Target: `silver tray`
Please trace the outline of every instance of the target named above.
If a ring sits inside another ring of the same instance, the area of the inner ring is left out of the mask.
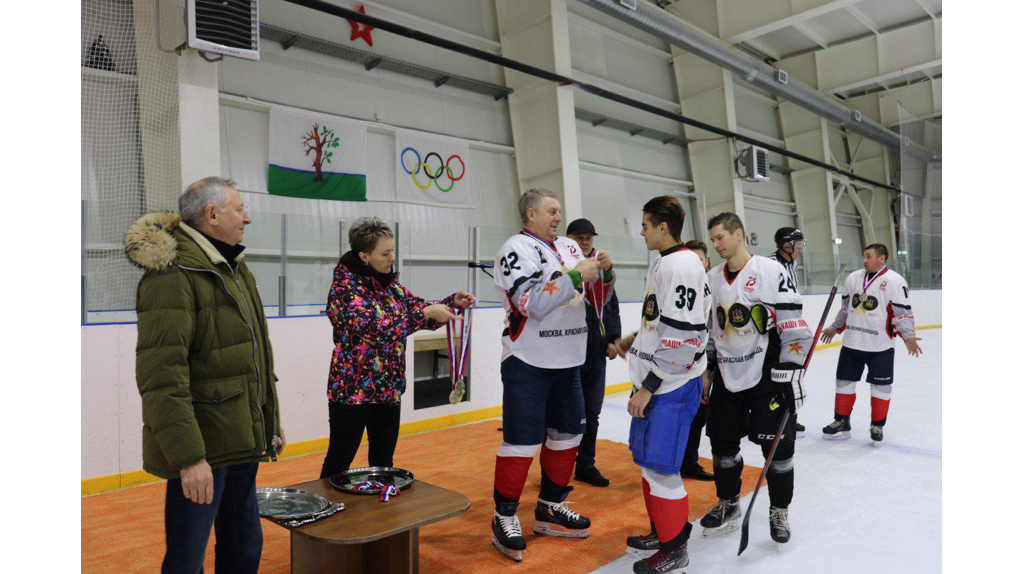
[[[331,508],[331,503],[323,496],[307,491],[291,488],[260,488],[256,492],[260,516],[286,520],[291,520],[305,518],[321,513]]]
[[[415,480],[414,474],[406,470],[390,467],[365,467],[345,471],[330,478],[331,485],[338,490],[358,494],[380,494],[380,489],[362,490],[356,489],[356,485],[368,481],[376,481],[388,485],[392,484],[400,490],[406,490]]]

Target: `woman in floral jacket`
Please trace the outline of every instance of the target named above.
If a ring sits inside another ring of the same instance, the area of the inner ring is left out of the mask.
[[[406,388],[405,339],[417,330],[438,328],[455,317],[449,306],[470,307],[475,301],[471,295],[461,292],[451,295],[439,303],[431,304],[414,295],[397,280],[399,275],[391,270],[394,260],[394,235],[390,228],[376,216],[358,219],[349,232],[350,251],[343,255],[336,268],[328,299],[327,314],[333,326],[334,349],[328,384],[330,439],[320,478],[330,477],[348,469],[357,451],[365,428],[369,437],[369,466],[391,466],[399,432],[401,396]]]

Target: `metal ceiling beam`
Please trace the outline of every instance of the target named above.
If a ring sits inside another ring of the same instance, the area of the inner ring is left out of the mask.
[[[850,6],[846,8],[846,11],[859,21],[873,33],[877,36],[880,35],[880,30],[877,24],[855,6]]]
[[[827,4],[786,17],[729,37],[725,41],[731,44],[735,44],[753,39],[778,30],[798,24],[812,18],[833,12],[853,5],[861,0],[836,0]]]
[[[876,84],[888,89],[889,81],[920,72],[942,65],[942,59],[938,59],[884,74],[862,80],[828,90],[828,93],[832,95],[843,93]]]
[[[916,0],[916,2],[925,12],[933,20],[937,19],[936,13],[922,0]]]

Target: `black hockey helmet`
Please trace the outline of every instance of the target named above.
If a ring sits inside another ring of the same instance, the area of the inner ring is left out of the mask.
[[[784,244],[799,241],[805,241],[805,234],[799,229],[792,227],[782,227],[776,231],[774,239],[777,247],[781,248]]]

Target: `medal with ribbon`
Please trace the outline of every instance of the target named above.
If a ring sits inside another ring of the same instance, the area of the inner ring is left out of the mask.
[[[878,272],[873,276],[869,282],[867,278],[868,274],[866,271],[862,279],[862,289],[863,297],[866,301],[867,295],[867,289],[881,276],[887,272],[888,268],[884,267],[883,269]]]
[[[464,309],[460,308],[454,310],[458,318],[446,324],[446,330],[452,387],[449,397],[450,404],[456,404],[462,401],[466,391],[464,376],[469,354],[471,326],[472,322],[471,308]],[[459,324],[459,331],[458,342],[455,341],[455,322]]]
[[[600,332],[602,339],[606,338],[606,330],[603,321],[603,316],[606,294],[603,279],[603,272],[599,267],[598,272],[598,278],[588,285],[587,295],[596,312]],[[592,254],[593,258],[597,259],[600,250],[595,249]]]

